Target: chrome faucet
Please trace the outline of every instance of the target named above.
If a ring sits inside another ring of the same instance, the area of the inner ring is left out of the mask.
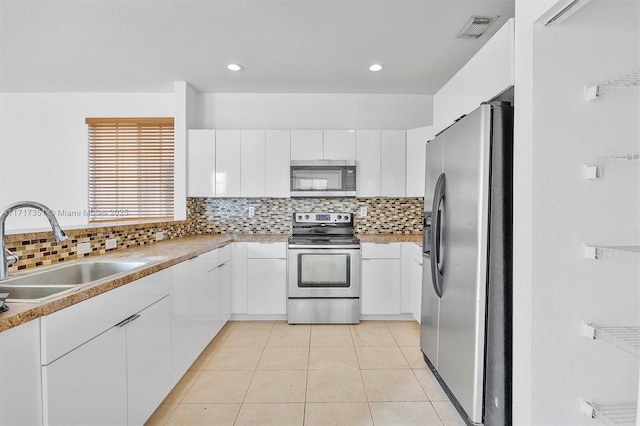
[[[7,250],[4,243],[5,231],[5,223],[8,216],[14,211],[18,209],[30,207],[39,210],[46,216],[50,223],[55,240],[59,242],[67,239],[67,236],[61,228],[52,210],[40,203],[31,201],[21,201],[11,204],[4,208],[0,214],[0,256],[2,264],[0,268],[0,280],[4,279],[8,277],[8,266],[17,262],[18,258]]]

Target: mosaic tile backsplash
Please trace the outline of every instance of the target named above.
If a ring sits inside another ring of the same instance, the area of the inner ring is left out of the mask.
[[[306,211],[350,212],[355,214],[356,233],[365,233],[420,234],[422,223],[423,198],[187,198],[187,213],[196,234],[221,233],[291,233],[293,212]],[[367,206],[367,217],[359,217],[360,208]],[[254,214],[250,217],[250,208],[253,208]]]
[[[351,212],[355,214],[356,232],[362,234],[417,234],[421,233],[423,198],[231,198],[187,198],[187,220],[141,224],[108,225],[83,229],[65,230],[69,239],[59,243],[54,242],[50,232],[8,235],[5,241],[7,248],[20,259],[17,263],[9,267],[9,272],[45,266],[129,247],[155,243],[157,232],[163,231],[163,240],[201,234],[223,234],[244,233],[267,234],[290,234],[292,226],[292,213],[301,211]],[[77,243],[90,243],[90,253],[77,254]],[[117,247],[106,251],[106,239],[117,239]],[[359,217],[360,208],[367,206],[368,213],[366,217]],[[249,218],[249,211],[252,206],[255,215]]]
[[[56,264],[62,262],[107,253],[122,248],[156,243],[156,233],[162,231],[164,239],[172,239],[194,234],[191,221],[172,221],[133,225],[109,226],[65,231],[69,239],[61,242],[54,242],[50,232],[42,233],[36,233],[39,237],[32,239],[24,239],[24,235],[17,234],[7,236],[6,247],[20,259],[17,263],[9,267],[9,272]],[[90,253],[78,254],[76,250],[79,243],[90,243]],[[117,239],[116,248],[106,250],[106,239]]]

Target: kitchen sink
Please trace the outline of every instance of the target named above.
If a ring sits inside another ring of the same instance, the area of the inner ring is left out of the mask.
[[[51,296],[61,294],[102,279],[115,275],[143,266],[147,262],[121,261],[109,261],[107,262],[78,262],[40,272],[0,281],[0,293],[10,293],[6,302],[39,302]]]

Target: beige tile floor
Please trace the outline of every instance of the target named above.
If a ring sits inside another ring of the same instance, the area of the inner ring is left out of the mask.
[[[229,322],[196,361],[148,421],[148,425],[437,425],[464,425],[462,420],[423,361],[419,347],[419,324],[411,321],[364,321],[357,325],[289,325],[284,321],[248,321],[244,322]]]

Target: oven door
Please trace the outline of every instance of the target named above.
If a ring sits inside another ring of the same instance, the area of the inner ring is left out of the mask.
[[[288,298],[360,298],[360,293],[361,254],[359,249],[321,248],[296,248],[290,247],[288,259]]]

